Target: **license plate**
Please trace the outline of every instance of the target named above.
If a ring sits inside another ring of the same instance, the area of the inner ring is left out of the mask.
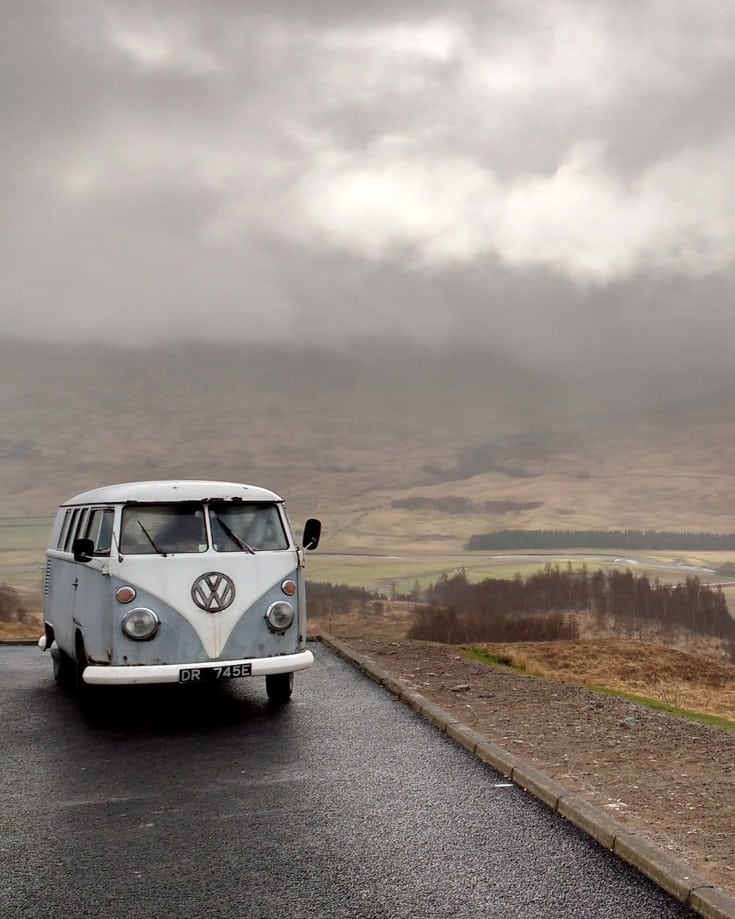
[[[182,668],[179,672],[179,682],[189,682],[194,683],[207,682],[215,680],[228,679],[242,677],[247,677],[251,675],[251,663],[240,663],[220,666],[214,666],[190,668]]]

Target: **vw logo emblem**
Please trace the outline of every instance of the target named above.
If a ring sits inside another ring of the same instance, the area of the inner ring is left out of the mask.
[[[209,572],[202,575],[193,583],[191,591],[192,598],[198,607],[207,612],[215,613],[223,610],[231,605],[235,597],[235,586],[233,582],[227,575],[217,572]]]

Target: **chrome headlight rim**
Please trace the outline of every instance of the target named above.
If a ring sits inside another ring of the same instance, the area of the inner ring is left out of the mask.
[[[134,641],[149,641],[154,638],[157,633],[160,626],[160,621],[155,612],[147,608],[142,607],[138,607],[129,611],[123,618],[121,622],[121,628],[125,636]],[[136,620],[139,625],[144,622],[142,630],[135,631],[133,624]]]
[[[274,632],[279,633],[284,633],[293,623],[295,616],[294,606],[286,600],[279,600],[270,604],[265,614],[265,619],[269,629]]]

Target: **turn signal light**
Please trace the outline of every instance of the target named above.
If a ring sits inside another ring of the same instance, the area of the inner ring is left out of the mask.
[[[118,602],[124,604],[131,602],[136,598],[136,591],[131,586],[122,586],[116,590],[115,595]]]
[[[287,579],[282,582],[281,586],[282,592],[288,596],[292,596],[296,593],[297,587],[296,582],[290,579]]]

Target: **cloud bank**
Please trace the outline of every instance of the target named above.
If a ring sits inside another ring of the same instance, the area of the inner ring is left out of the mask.
[[[484,340],[528,361],[612,363],[605,343],[618,342],[621,362],[637,368],[653,348],[681,367],[685,355],[726,362],[725,341],[735,330],[731,312],[735,242],[732,105],[735,82],[735,8],[726,0],[676,3],[495,2],[488,4],[287,3],[171,2],[133,4],[71,1],[63,4],[29,3],[6,10],[2,42],[9,78],[3,104],[2,190],[4,270],[0,299],[5,335],[145,344],[152,340],[333,341],[380,337],[429,344]]]

